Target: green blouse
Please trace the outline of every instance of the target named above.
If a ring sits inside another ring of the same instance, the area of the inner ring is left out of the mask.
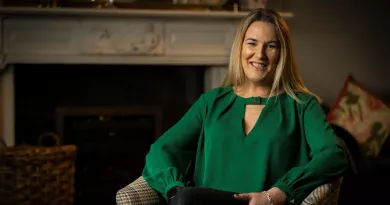
[[[274,187],[280,188],[287,195],[287,200],[300,204],[315,188],[338,178],[346,171],[348,164],[344,151],[326,118],[321,106],[315,97],[304,93],[297,93],[298,98],[303,102],[298,102],[285,93],[268,98],[255,97],[245,98],[236,95],[231,86],[216,88],[202,95],[176,124],[168,130],[154,143],[146,157],[146,164],[143,172],[143,176],[148,184],[165,197],[168,190],[176,186],[185,186],[189,184],[184,179],[190,161],[194,160],[195,168],[192,180],[193,186],[211,188],[239,193],[258,192]],[[261,104],[265,105],[255,125],[248,135],[244,134],[242,121],[244,117],[245,107],[249,104]]]

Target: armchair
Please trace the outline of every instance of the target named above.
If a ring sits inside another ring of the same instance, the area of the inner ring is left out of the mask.
[[[118,191],[116,195],[116,199],[117,205],[166,205],[165,199],[161,196],[149,186],[142,176],[133,182]],[[344,178],[340,178],[333,183],[325,184],[317,188],[303,201],[302,205],[337,205],[339,196],[339,192],[343,179]]]

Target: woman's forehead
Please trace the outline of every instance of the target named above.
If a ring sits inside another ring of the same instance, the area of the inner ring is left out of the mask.
[[[248,28],[245,34],[245,39],[252,39],[260,41],[275,41],[278,39],[276,29],[274,24],[267,22],[255,21],[257,22],[253,22]]]

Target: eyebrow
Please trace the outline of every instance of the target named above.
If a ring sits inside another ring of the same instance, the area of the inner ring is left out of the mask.
[[[253,38],[247,38],[246,41],[253,41],[257,42],[257,40]],[[272,40],[268,42],[266,42],[266,44],[275,43],[277,44],[277,42],[278,41]]]

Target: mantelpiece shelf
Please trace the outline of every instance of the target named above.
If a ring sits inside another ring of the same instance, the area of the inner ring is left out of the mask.
[[[182,17],[196,18],[229,19],[240,19],[247,15],[249,12],[240,11],[236,12],[230,11],[214,11],[170,10],[160,10],[152,9],[148,10],[144,9],[129,9],[107,8],[102,9],[92,8],[43,8],[21,7],[0,7],[0,15],[41,15],[48,16],[46,15],[77,16],[85,16],[106,17],[144,17],[148,18],[161,17],[169,18]],[[289,12],[280,12],[281,16],[287,19],[294,17],[293,13]]]

